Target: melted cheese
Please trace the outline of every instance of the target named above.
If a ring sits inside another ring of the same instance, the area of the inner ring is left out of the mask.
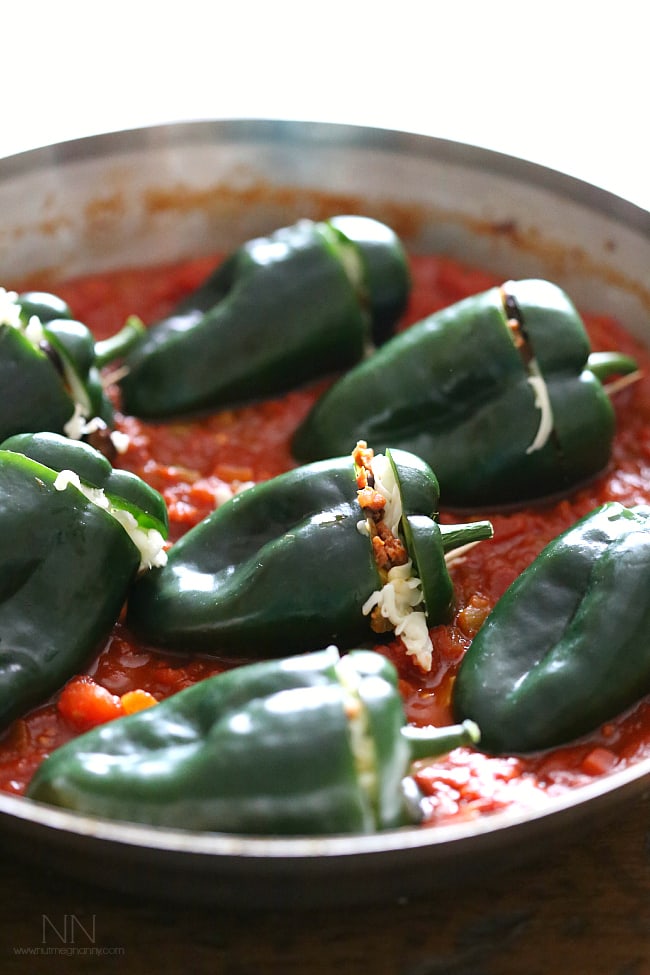
[[[374,481],[374,489],[386,499],[386,505],[384,511],[384,520],[393,535],[397,536],[402,513],[401,496],[392,465],[386,456],[381,454],[374,457],[371,464]]]
[[[426,615],[423,611],[416,608],[423,605],[421,580],[412,574],[412,561],[389,569],[387,581],[381,589],[372,593],[362,607],[362,613],[367,616],[377,606],[382,616],[392,624],[396,636],[402,639],[408,655],[413,657],[422,670],[427,672],[431,669],[433,647],[430,639]]]
[[[536,359],[532,359],[529,364],[528,382],[532,387],[535,397],[535,407],[541,411],[539,426],[535,437],[526,450],[527,455],[543,448],[547,442],[553,430],[553,413],[547,386]]]
[[[108,513],[122,526],[138,549],[141,557],[140,570],[164,566],[167,561],[167,554],[164,548],[164,537],[155,529],[141,529],[134,515],[130,512],[112,505],[102,489],[89,487],[81,482],[79,477],[74,471],[64,470],[58,474],[54,484],[55,489],[61,491],[72,485],[83,494],[86,499]]]

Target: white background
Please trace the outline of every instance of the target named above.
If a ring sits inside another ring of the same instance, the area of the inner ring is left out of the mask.
[[[650,7],[645,0],[548,0],[544,2],[426,0],[295,2],[284,0],[175,0],[114,0],[110,4],[93,0],[6,0],[0,24],[0,156],[97,132],[183,119],[234,117],[273,117],[349,122],[403,129],[471,143],[539,162],[594,183],[650,209],[650,134],[649,36]]]

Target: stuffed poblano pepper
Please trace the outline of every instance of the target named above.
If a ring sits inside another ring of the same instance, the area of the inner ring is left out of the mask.
[[[123,409],[136,416],[158,418],[223,408],[283,393],[308,381],[348,367],[360,360],[371,344],[383,341],[392,331],[405,306],[411,286],[407,261],[400,240],[386,225],[369,218],[344,214],[322,222],[304,220],[263,237],[248,241],[228,257],[201,286],[164,319],[151,326],[144,341],[126,359],[127,372],[121,382]]]
[[[446,728],[407,727],[394,668],[384,657],[371,651],[354,650],[342,659],[334,646],[325,650],[283,660],[255,663],[209,678],[142,712],[101,725],[53,752],[39,768],[27,791],[30,798],[92,815],[182,829],[277,835],[364,833],[404,825],[418,817],[417,799],[406,780],[413,759],[445,753],[456,747],[476,743],[479,731],[472,722]]]
[[[97,343],[86,325],[73,319],[69,306],[54,294],[35,292],[19,294],[0,288],[0,385],[3,395],[3,406],[0,415],[0,441],[16,433],[50,431],[78,439],[94,427],[110,426],[113,416],[112,406],[103,389],[100,369],[122,355],[140,339],[144,328],[137,320],[130,320],[121,332],[109,340]]]
[[[133,474],[113,470],[106,458],[88,445],[56,434],[14,436],[0,445],[0,727],[46,699],[85,664],[115,623],[125,602],[127,591],[139,571],[164,562],[163,539],[167,532],[167,512],[161,496]]]
[[[377,352],[337,381],[319,400],[296,433],[292,446],[295,458],[304,462],[339,454],[344,438],[363,436],[376,451],[390,445],[415,452],[433,467],[441,483],[446,503],[453,506],[514,503],[565,490],[601,471],[608,464],[615,425],[614,410],[603,384],[609,376],[636,371],[636,361],[619,353],[593,353],[581,318],[564,291],[543,279],[507,282],[436,313],[394,337]]]
[[[127,621],[141,638],[164,647],[234,656],[281,656],[334,642],[344,650],[386,632],[400,636],[407,652],[424,671],[431,667],[431,645],[428,628],[448,618],[453,604],[453,590],[445,559],[446,553],[492,535],[489,521],[450,526],[437,523],[438,483],[431,469],[416,456],[399,450],[376,456],[360,442],[353,454],[295,469],[240,492],[187,533],[170,550],[167,565],[136,581],[129,599]]]
[[[505,593],[483,625],[463,659],[454,687],[453,704],[457,718],[470,717],[480,724],[484,748],[499,753],[530,752],[563,744],[594,730],[634,704],[650,690],[650,506],[626,508],[614,502],[600,506],[551,542]]]

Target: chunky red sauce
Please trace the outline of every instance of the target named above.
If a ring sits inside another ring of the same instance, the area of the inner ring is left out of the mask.
[[[621,393],[616,400],[619,427],[610,470],[595,482],[559,502],[511,512],[475,512],[493,520],[495,538],[472,549],[452,570],[457,596],[457,611],[452,624],[433,629],[434,666],[426,676],[405,656],[398,641],[383,650],[398,666],[408,718],[417,723],[450,723],[450,691],[459,661],[485,617],[505,589],[551,539],[592,508],[610,499],[627,504],[650,502],[650,378]],[[163,494],[169,508],[173,541],[210,512],[228,490],[242,482],[266,479],[294,465],[289,450],[290,435],[325,384],[237,411],[227,411],[197,422],[147,423],[118,414],[118,427],[130,436],[130,447],[115,463],[140,475]],[[427,797],[428,821],[432,824],[470,818],[507,807],[537,808],[551,797],[650,755],[650,701],[646,700],[627,713],[576,744],[529,758],[494,758],[463,748],[437,762],[418,762],[416,776]],[[88,727],[88,713],[76,706],[91,687],[95,697],[94,720],[109,719],[120,713],[122,695],[132,691],[146,691],[158,700],[228,666],[227,661],[165,653],[137,642],[120,622],[82,680],[74,679],[53,700],[13,724],[0,741],[0,790],[21,795],[39,762],[54,748]],[[99,339],[114,333],[132,312],[150,322],[170,311],[178,299],[201,282],[216,262],[213,258],[153,269],[124,271],[65,282],[30,281],[29,286],[54,290],[68,301],[77,317],[90,325]],[[494,276],[441,257],[412,258],[414,286],[405,326],[433,311],[500,282]],[[612,318],[586,313],[585,320],[595,349],[620,349],[636,356],[646,376],[650,376],[650,355]],[[443,510],[442,520],[458,520],[453,512]]]

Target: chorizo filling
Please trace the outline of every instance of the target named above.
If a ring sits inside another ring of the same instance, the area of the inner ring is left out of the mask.
[[[399,534],[399,526],[402,515],[400,491],[389,460],[383,455],[375,455],[364,441],[359,441],[352,454],[357,478],[358,499],[364,518],[359,524],[359,530],[370,538],[382,588],[372,593],[362,607],[363,615],[369,615],[372,630],[377,633],[393,632],[401,638],[407,652],[424,671],[431,670],[433,650],[429,634],[420,579],[413,572],[413,563]]]

